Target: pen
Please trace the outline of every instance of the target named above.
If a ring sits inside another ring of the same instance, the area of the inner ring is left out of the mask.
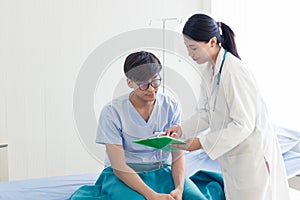
[[[166,132],[162,132],[156,131],[152,133],[158,136],[164,136],[162,135],[166,136]],[[171,131],[170,136],[174,136],[173,137],[177,135],[177,133],[176,132],[172,132]]]
[[[153,134],[158,136],[165,135],[167,133],[165,132],[154,131]]]

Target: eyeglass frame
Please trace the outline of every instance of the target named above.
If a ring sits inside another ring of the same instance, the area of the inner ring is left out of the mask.
[[[152,81],[146,82],[141,82],[139,83],[135,82],[140,90],[145,91],[148,89],[149,89],[150,85],[154,88],[158,88],[161,84],[161,81],[162,79],[159,74],[155,75],[160,78],[157,78],[150,80]],[[141,88],[141,84],[142,85],[146,84],[145,85],[147,84],[147,87],[145,89]],[[155,86],[152,84],[156,81],[160,81],[159,82],[157,86]]]

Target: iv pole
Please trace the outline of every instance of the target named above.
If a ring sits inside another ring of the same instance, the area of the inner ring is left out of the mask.
[[[165,26],[167,21],[175,20],[179,21],[178,20],[177,18],[164,18],[160,19],[157,19],[163,22],[163,59],[162,63],[163,75],[163,93],[165,93],[165,72],[166,68],[165,63],[165,53],[166,55],[165,46],[165,34],[166,26]],[[162,157],[162,151],[161,149],[160,154]],[[151,25],[151,20],[150,23]]]
[[[163,59],[162,63],[163,71],[163,75],[162,79],[163,83],[163,93],[165,93],[165,73],[166,69],[165,62],[165,54],[166,56],[165,45],[166,45],[165,42],[166,40],[165,39],[166,35],[165,37],[166,23],[168,21],[173,21],[175,20],[179,22],[180,24],[181,22],[182,21],[177,18],[160,18],[162,19],[157,19],[161,21],[162,21],[163,25]],[[150,25],[152,21],[151,19],[150,23]]]

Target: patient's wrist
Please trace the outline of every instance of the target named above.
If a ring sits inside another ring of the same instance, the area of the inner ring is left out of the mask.
[[[158,194],[153,190],[151,189],[147,191],[142,195],[147,199],[147,200],[152,198],[154,196]]]
[[[175,187],[177,188],[176,189],[182,192],[183,192],[184,188],[184,185],[179,185]]]

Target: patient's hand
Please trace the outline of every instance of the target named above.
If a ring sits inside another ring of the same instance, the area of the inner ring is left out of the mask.
[[[177,188],[176,188],[172,191],[170,192],[172,193],[170,193],[175,200],[182,200],[182,195],[183,191]]]
[[[171,144],[170,146],[173,148],[177,148],[182,150],[191,151],[196,150],[202,148],[202,146],[200,142],[199,138],[195,137],[197,138],[190,138],[186,140],[185,139],[186,144]]]
[[[156,193],[158,194],[154,196],[149,199],[146,200],[176,200],[178,199],[174,199],[170,194],[162,194]]]

